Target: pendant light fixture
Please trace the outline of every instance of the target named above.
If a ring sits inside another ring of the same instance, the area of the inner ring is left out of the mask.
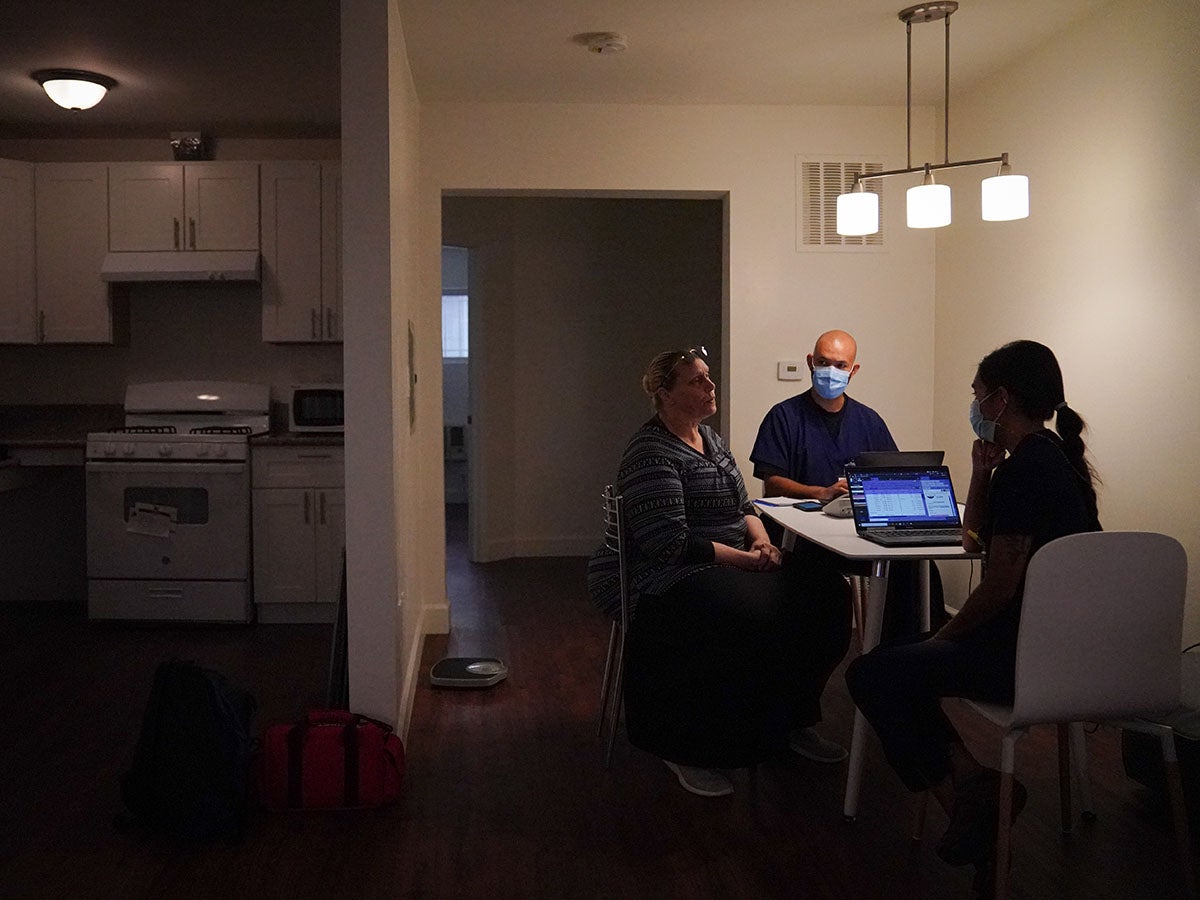
[[[82,70],[70,69],[47,69],[31,72],[31,77],[41,85],[51,100],[63,108],[71,110],[83,110],[92,108],[104,98],[108,90],[116,86],[117,82],[110,77]]]
[[[900,11],[897,17],[906,24],[907,44],[907,71],[906,120],[907,158],[906,168],[876,173],[855,175],[851,190],[837,197],[837,233],[846,237],[873,234],[879,231],[878,195],[864,189],[863,181],[907,174],[923,173],[923,182],[907,190],[907,223],[910,228],[931,228],[942,227],[951,223],[951,192],[949,186],[936,183],[933,171],[982,165],[999,164],[998,174],[982,181],[982,218],[987,221],[1006,221],[1028,217],[1028,177],[1011,174],[1007,152],[995,157],[953,162],[949,160],[949,96],[950,16],[960,5],[952,0],[919,4]],[[944,108],[944,162],[912,166],[911,147],[912,83],[912,24],[945,19]]]

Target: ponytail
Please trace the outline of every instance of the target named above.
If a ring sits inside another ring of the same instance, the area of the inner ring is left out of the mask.
[[[1075,470],[1083,483],[1085,500],[1087,504],[1089,513],[1093,519],[1098,519],[1098,514],[1095,484],[1099,479],[1086,456],[1086,447],[1081,435],[1087,426],[1083,419],[1063,400],[1056,407],[1057,412],[1055,429],[1062,441],[1063,449],[1068,461]]]

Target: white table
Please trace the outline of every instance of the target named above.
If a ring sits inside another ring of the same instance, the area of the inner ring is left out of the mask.
[[[920,569],[920,585],[924,602],[922,610],[922,626],[926,631],[929,627],[929,560],[979,558],[980,554],[967,552],[960,546],[886,547],[858,537],[851,518],[835,518],[819,512],[803,511],[799,509],[758,504],[758,510],[785,528],[784,549],[791,549],[798,535],[847,559],[871,563],[871,574],[862,639],[864,654],[876,646],[880,639],[890,562],[894,560],[910,560],[924,562]],[[855,818],[862,773],[866,721],[861,711],[856,710],[850,753],[843,811],[847,819]]]

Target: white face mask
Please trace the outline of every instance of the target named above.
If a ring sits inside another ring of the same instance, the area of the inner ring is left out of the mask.
[[[995,443],[995,437],[998,421],[986,420],[981,412],[981,403],[996,392],[992,391],[980,400],[975,398],[971,402],[968,417],[973,431],[979,439],[989,443]]]

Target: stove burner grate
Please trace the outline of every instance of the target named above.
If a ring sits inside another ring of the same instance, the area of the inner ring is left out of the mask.
[[[199,435],[204,434],[227,435],[250,435],[252,431],[251,426],[231,426],[213,425],[211,426],[201,426],[190,429],[189,433]]]
[[[171,425],[131,425],[113,429],[113,433],[134,434],[176,434],[177,430],[175,426]]]

